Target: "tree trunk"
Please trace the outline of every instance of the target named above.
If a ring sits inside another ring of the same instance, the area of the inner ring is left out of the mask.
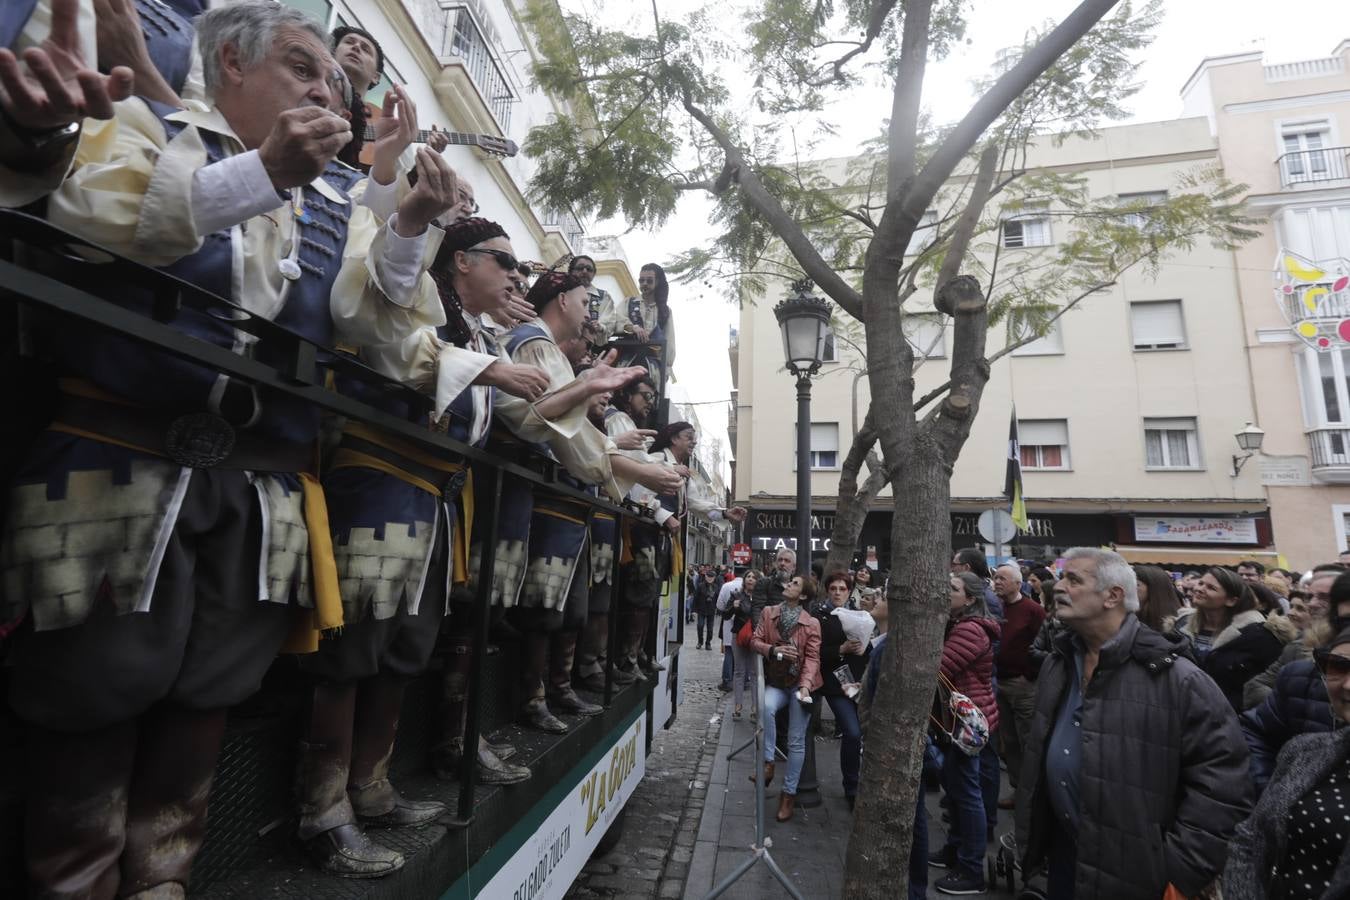
[[[861,778],[867,789],[859,792],[846,859],[843,897],[849,900],[904,900],[908,878],[908,864],[923,757],[923,741],[936,687],[935,680],[947,618],[950,547],[949,484],[940,447],[921,431],[892,483],[895,497],[891,537],[892,575],[889,591],[889,622],[887,644],[876,695],[872,704]]]
[[[887,481],[887,475],[876,454],[872,450],[877,440],[870,408],[841,467],[841,474],[828,556],[823,570],[827,577],[834,572],[848,569],[872,502]],[[857,478],[864,461],[869,467],[869,473],[860,489]]]

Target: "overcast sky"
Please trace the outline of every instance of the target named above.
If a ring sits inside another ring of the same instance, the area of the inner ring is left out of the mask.
[[[1139,78],[1144,88],[1129,102],[1133,122],[1165,120],[1181,115],[1181,87],[1204,57],[1262,50],[1267,64],[1326,57],[1342,39],[1350,39],[1350,4],[1342,0],[1248,0],[1165,0],[1164,17],[1153,44],[1143,53]],[[1076,6],[1075,0],[1040,0],[1026,5],[995,0],[974,0],[966,44],[942,62],[928,66],[923,103],[938,124],[957,120],[974,100],[969,80],[988,71],[999,49],[1019,42],[1028,29],[1050,20],[1057,22]],[[679,352],[676,373],[689,400],[714,402],[699,408],[708,439],[725,436],[726,398],[731,385],[727,351],[727,329],[735,325],[740,314],[715,285],[675,284],[671,292]],[[633,268],[651,260],[666,264],[675,253],[696,243],[707,233],[707,202],[700,196],[684,197],[676,214],[660,231],[626,231],[626,222],[598,222],[593,233],[618,233]],[[888,89],[877,83],[838,100],[826,117],[840,132],[820,142],[813,155],[817,158],[848,155],[878,131],[890,107]],[[565,8],[596,16],[613,28],[630,15],[627,27],[651,33],[650,4],[621,0],[561,0]],[[686,0],[657,0],[663,19],[674,20],[703,4]],[[740,31],[739,17],[730,16],[723,37],[732,40]],[[733,85],[749,83],[729,64],[723,76]],[[741,4],[722,2],[728,11]]]

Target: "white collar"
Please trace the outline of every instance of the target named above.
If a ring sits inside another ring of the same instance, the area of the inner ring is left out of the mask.
[[[185,108],[165,116],[166,120],[181,123],[195,127],[200,131],[208,131],[229,140],[234,146],[234,153],[244,152],[243,144],[218,108],[193,100],[185,100]],[[320,176],[307,185],[329,201],[347,206],[347,199]]]

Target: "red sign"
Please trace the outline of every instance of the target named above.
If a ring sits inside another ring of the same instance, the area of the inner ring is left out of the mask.
[[[734,544],[729,552],[733,563],[740,565],[748,564],[752,559],[751,548],[748,544]]]

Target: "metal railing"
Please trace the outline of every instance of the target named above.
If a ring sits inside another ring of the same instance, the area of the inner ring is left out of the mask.
[[[475,535],[484,537],[472,608],[476,649],[469,684],[482,685],[482,665],[488,643],[502,484],[505,478],[527,482],[537,491],[566,497],[596,512],[651,524],[650,514],[626,500],[618,506],[561,482],[558,463],[538,453],[522,464],[427,429],[417,421],[431,406],[431,399],[378,373],[354,359],[331,350],[186,281],[116,255],[36,217],[0,209],[0,297],[50,317],[76,321],[135,340],[148,350],[165,353],[306,403],[325,412],[370,425],[434,455],[466,461],[473,469],[482,519],[475,519]],[[271,364],[188,335],[173,326],[183,310],[229,319],[232,326],[256,339],[255,351],[266,347]],[[466,826],[472,820],[478,755],[471,751],[463,754],[457,825]],[[614,699],[613,671],[619,643],[618,616],[611,616],[603,701],[608,708]],[[471,690],[463,746],[477,747],[482,717],[480,690]],[[328,388],[330,374],[360,384],[366,395],[382,398],[375,406]],[[149,315],[118,305],[128,288],[147,290],[152,298]],[[623,536],[617,529],[612,576],[615,605],[622,601],[624,585],[620,570]],[[412,419],[384,412],[382,399],[397,400],[390,407],[412,409]],[[655,648],[655,626],[660,604],[654,604],[646,651]],[[677,600],[683,609],[684,580],[681,576]],[[681,616],[676,640],[683,638]]]
[[[1341,146],[1307,150],[1285,153],[1277,159],[1282,187],[1288,187],[1298,184],[1316,183],[1350,178],[1350,168],[1347,164],[1347,159],[1350,155],[1350,147]]]
[[[545,228],[555,229],[562,232],[569,245],[574,251],[582,247],[582,241],[585,236],[585,229],[576,215],[569,209],[543,208],[542,213],[542,220],[541,225]]]
[[[1350,427],[1330,426],[1307,430],[1311,459],[1312,469],[1331,467],[1350,467]]]
[[[1306,320],[1319,321],[1339,321],[1350,316],[1350,291],[1333,289],[1342,275],[1339,262],[1329,261],[1325,264],[1313,263],[1321,270],[1329,273],[1323,281],[1292,284],[1288,293],[1278,292],[1277,297],[1287,320],[1293,327]]]
[[[445,23],[441,57],[460,60],[505,134],[509,132],[513,107],[517,99],[503,68],[467,6],[453,6],[445,9]]]

